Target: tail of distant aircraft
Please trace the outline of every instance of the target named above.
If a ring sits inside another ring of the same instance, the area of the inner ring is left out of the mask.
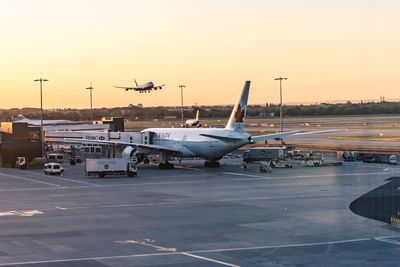
[[[232,111],[231,115],[227,124],[225,128],[229,130],[237,131],[238,132],[242,132],[244,128],[244,120],[246,116],[247,105],[250,86],[250,81],[246,81],[244,87],[241,92],[237,101]]]
[[[199,121],[199,110],[197,110],[196,116],[195,120],[198,121]]]
[[[14,121],[26,120],[26,117],[21,114],[18,114],[16,119],[15,117],[13,120]]]
[[[138,84],[134,78],[135,85],[138,86]]]

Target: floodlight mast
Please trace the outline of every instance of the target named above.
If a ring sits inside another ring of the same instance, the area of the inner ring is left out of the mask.
[[[42,83],[48,81],[47,79],[39,78],[40,79],[35,79],[34,82],[39,82],[40,84],[40,100],[41,118],[40,136],[41,148],[41,156],[44,157],[44,151],[43,128],[43,105],[42,88]]]
[[[92,97],[92,91],[94,88],[92,85],[92,83],[90,83],[90,86],[85,89],[91,90],[90,91],[90,117],[92,123],[93,121],[93,112]]]
[[[187,87],[184,85],[179,85],[179,86],[181,90],[181,124],[184,125],[184,120],[183,105],[183,88]]]
[[[273,79],[275,80],[279,80],[280,86],[280,132],[283,132],[283,119],[282,102],[282,80],[286,80],[288,79],[284,77],[280,77],[278,78]]]

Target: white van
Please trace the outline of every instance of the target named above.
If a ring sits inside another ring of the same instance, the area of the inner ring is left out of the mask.
[[[44,164],[44,173],[47,175],[60,175],[64,172],[64,168],[58,163],[48,163]]]
[[[63,163],[64,161],[64,155],[59,153],[50,153],[52,154],[48,154],[47,158],[49,162]]]

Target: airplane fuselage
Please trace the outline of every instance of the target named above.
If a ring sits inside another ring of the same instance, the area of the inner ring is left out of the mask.
[[[163,146],[170,147],[180,151],[182,157],[200,157],[212,161],[220,160],[224,155],[237,149],[250,142],[250,135],[242,132],[236,132],[222,128],[151,128],[141,131],[144,132],[154,132],[153,144]],[[216,137],[208,137],[211,135]]]
[[[153,82],[148,82],[142,85],[137,86],[138,90],[148,90],[153,88],[154,86]]]

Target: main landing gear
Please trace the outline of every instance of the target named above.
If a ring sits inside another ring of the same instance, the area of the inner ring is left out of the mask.
[[[159,169],[174,169],[174,165],[171,163],[167,161],[163,163],[159,163]]]
[[[204,166],[207,168],[218,168],[220,165],[221,164],[217,161],[205,161]]]

